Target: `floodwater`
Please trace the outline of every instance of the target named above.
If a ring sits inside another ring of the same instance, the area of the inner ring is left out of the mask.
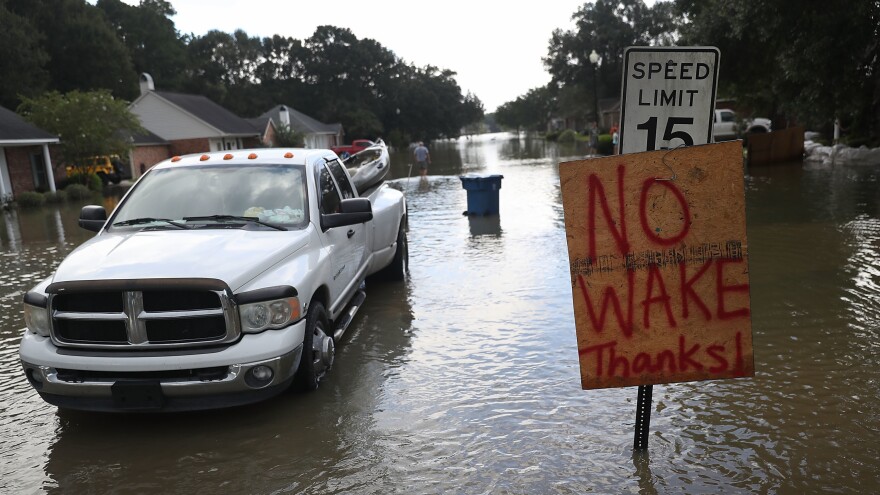
[[[877,493],[880,486],[880,165],[820,167],[794,163],[748,170],[746,188],[755,366],[755,378],[655,386],[649,451],[635,456],[632,449],[636,388],[581,391],[557,163],[580,157],[581,149],[560,149],[551,143],[494,135],[433,144],[430,177],[421,182],[405,150],[394,155],[393,173],[409,198],[410,280],[405,284],[369,283],[367,302],[339,346],[335,368],[316,393],[286,395],[257,405],[221,411],[168,415],[104,415],[60,411],[42,402],[25,381],[18,362],[22,294],[91,234],[76,227],[77,205],[0,214],[0,493],[360,493],[565,494],[596,493]],[[458,176],[470,172],[503,174],[499,217],[463,217],[467,199]]]

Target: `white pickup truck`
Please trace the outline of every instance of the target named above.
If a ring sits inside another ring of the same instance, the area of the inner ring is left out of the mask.
[[[736,139],[740,137],[744,134],[759,132],[771,132],[771,120],[764,118],[756,118],[752,120],[739,121],[734,111],[729,109],[716,109],[714,112],[713,133],[715,141],[722,141]]]
[[[403,281],[407,272],[406,204],[403,194],[382,181],[359,194],[345,165],[330,150],[262,149],[182,156],[160,163],[136,182],[109,217],[102,206],[85,206],[79,224],[98,234],[72,252],[51,275],[24,295],[25,329],[19,351],[26,378],[44,400],[61,408],[102,411],[177,411],[225,407],[261,401],[290,387],[314,389],[333,363],[336,344],[365,298],[365,277],[376,274]],[[389,166],[384,144],[372,166]]]

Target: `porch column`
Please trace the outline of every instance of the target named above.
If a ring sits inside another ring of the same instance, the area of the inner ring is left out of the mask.
[[[6,166],[5,151],[5,147],[0,147],[0,154],[4,154],[0,158],[0,205],[2,205],[4,201],[7,194],[11,193],[11,189],[7,192],[7,186],[3,178],[2,167]]]
[[[48,144],[43,144],[42,147],[44,162],[46,168],[47,178],[49,184],[49,188],[52,193],[56,192],[56,187],[55,183],[53,170],[49,153]]]

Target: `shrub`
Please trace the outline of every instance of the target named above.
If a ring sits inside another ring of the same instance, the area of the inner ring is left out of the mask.
[[[559,137],[559,131],[550,131],[545,134],[545,140],[550,141],[557,141]]]
[[[99,192],[103,191],[104,184],[102,180],[98,175],[94,174],[90,174],[88,179],[87,188],[93,191]]]
[[[68,199],[73,200],[78,200],[90,198],[92,194],[92,192],[89,188],[84,185],[80,184],[71,184],[66,187],[64,191]]]
[[[44,193],[44,195],[46,202],[52,204],[56,204],[64,202],[68,198],[64,191],[59,190],[55,192],[50,192]]]
[[[41,206],[47,201],[44,195],[40,193],[32,191],[26,191],[19,194],[15,197],[16,204],[22,207],[34,207]]]
[[[577,132],[571,129],[567,129],[558,136],[557,141],[561,143],[574,143],[577,138]]]
[[[598,146],[597,153],[601,155],[611,155],[613,152],[612,136],[609,134],[601,134],[598,138]]]
[[[74,172],[70,174],[69,173],[67,183],[70,184],[79,184],[87,186],[90,190],[99,192],[103,190],[103,182],[99,176],[93,173]]]

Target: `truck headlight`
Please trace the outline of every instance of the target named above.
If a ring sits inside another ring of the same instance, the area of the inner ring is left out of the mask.
[[[257,333],[269,329],[276,329],[285,327],[301,318],[301,306],[297,297],[286,298],[241,305],[239,309],[241,320],[242,331],[246,333]]]
[[[47,308],[33,305],[28,303],[24,303],[24,316],[26,325],[29,330],[41,336],[46,337],[50,336],[49,321],[49,313]]]

